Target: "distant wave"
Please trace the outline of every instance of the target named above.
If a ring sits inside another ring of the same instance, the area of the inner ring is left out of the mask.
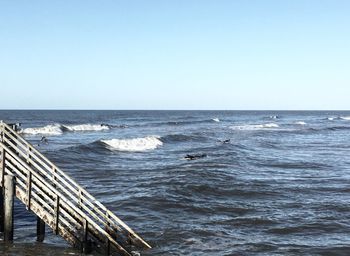
[[[331,117],[326,118],[326,119],[331,121],[338,120],[344,120],[349,121],[350,120],[350,116],[342,116],[334,117],[335,116]]]
[[[195,141],[197,142],[204,141],[208,138],[207,137],[199,135],[189,134],[190,135],[184,134],[170,134],[160,138],[161,141],[166,143],[181,142]]]
[[[280,116],[276,115],[268,115],[270,116],[265,116],[261,118],[264,120],[273,120],[280,119]]]
[[[234,126],[230,126],[231,129],[236,130],[255,130],[268,129],[272,129],[279,128],[279,125],[274,123],[268,123],[266,124],[252,124],[242,125]]]
[[[350,127],[348,126],[334,126],[332,127],[327,127],[322,130],[326,130],[335,131],[340,130],[350,130]]]
[[[119,151],[135,152],[139,152],[153,150],[163,145],[163,143],[158,136],[148,136],[146,137],[141,138],[123,139],[119,139],[101,140],[101,142],[105,144],[109,149]]]
[[[138,126],[152,126],[150,127],[159,126],[181,126],[190,125],[210,123],[216,122],[220,122],[222,121],[218,118],[213,118],[211,119],[192,120],[180,120],[174,121],[176,120],[161,122],[151,122],[146,124],[140,125],[135,125]]]
[[[52,124],[53,125],[48,125],[41,127],[30,128],[26,128],[21,130],[20,133],[24,134],[33,135],[60,135],[64,133],[62,132],[75,132],[94,131],[98,131],[109,130],[111,126],[104,124],[86,124],[72,125]]]
[[[298,121],[296,122],[295,123],[295,124],[300,125],[306,125],[306,122],[302,121]]]

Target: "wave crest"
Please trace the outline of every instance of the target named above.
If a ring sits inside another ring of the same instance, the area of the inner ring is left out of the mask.
[[[97,131],[108,130],[110,129],[109,126],[105,125],[93,124],[81,124],[79,125],[64,125],[63,127],[67,129],[69,131]]]
[[[269,123],[265,124],[260,124],[256,125],[252,124],[247,125],[231,126],[230,127],[231,129],[238,130],[255,130],[268,129],[279,128],[279,125],[274,123]]]
[[[117,139],[105,140],[101,140],[101,142],[107,145],[110,149],[119,151],[138,152],[153,150],[163,145],[163,142],[156,136],[148,136],[146,137],[141,138],[125,139]]]
[[[49,125],[42,127],[30,128],[26,128],[21,130],[20,133],[34,135],[60,135],[63,133],[62,126],[59,124],[52,124],[54,125]]]
[[[86,131],[97,131],[108,130],[110,129],[109,125],[99,124],[89,124],[69,125],[55,124],[51,124],[42,127],[26,128],[21,130],[20,133],[24,134],[33,135],[61,135],[65,132],[67,131],[71,132]]]

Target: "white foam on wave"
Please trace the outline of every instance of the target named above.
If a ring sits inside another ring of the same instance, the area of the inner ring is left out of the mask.
[[[107,125],[91,124],[81,124],[79,125],[64,125],[65,128],[70,131],[96,131],[109,130],[109,127]]]
[[[344,117],[340,117],[340,119],[345,120],[350,120],[350,116],[346,116]]]
[[[110,129],[108,125],[94,124],[87,124],[71,125],[52,124],[41,127],[27,128],[21,130],[20,133],[31,135],[62,135],[64,131],[75,132],[82,131],[80,132],[87,131],[99,131],[108,130]]]
[[[301,125],[306,125],[306,122],[302,121],[298,121],[294,124]]]
[[[329,117],[326,119],[331,121],[335,119],[335,117]]]
[[[268,123],[266,124],[254,124],[244,125],[236,126],[232,126],[229,128],[236,130],[252,130],[269,129],[278,128],[279,126],[278,124],[272,123]]]
[[[32,135],[60,135],[63,133],[62,128],[63,127],[59,124],[52,124],[54,125],[49,125],[42,127],[30,128],[26,128],[21,130],[20,133]]]
[[[163,145],[163,142],[156,136],[149,136],[141,138],[125,139],[117,139],[105,140],[101,140],[101,142],[105,143],[107,146],[113,150],[121,151],[136,152],[140,152],[144,151],[153,150]]]
[[[218,118],[213,118],[212,121],[216,122],[220,122],[220,119]]]

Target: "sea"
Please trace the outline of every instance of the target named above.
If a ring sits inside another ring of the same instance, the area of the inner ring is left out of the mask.
[[[104,204],[152,245],[153,249],[136,251],[137,255],[350,255],[350,112],[340,111],[117,111],[0,110],[0,119],[8,123],[20,123],[20,134]],[[48,229],[44,243],[36,242],[36,218],[16,200],[15,209],[15,240],[13,244],[0,244],[0,255],[81,255],[78,251]]]

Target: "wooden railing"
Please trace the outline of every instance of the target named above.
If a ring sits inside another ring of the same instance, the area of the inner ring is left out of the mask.
[[[152,247],[147,243],[122,221],[76,182],[50,161],[8,125],[0,121],[0,150],[1,154],[0,183],[3,188],[4,175],[9,174],[14,175],[16,179],[16,188],[15,186],[16,197],[26,205],[27,209],[32,211],[48,225],[52,228],[55,233],[60,235],[73,245],[79,247],[83,246],[90,240],[98,247],[104,247],[108,253],[113,248],[122,255],[130,255],[130,245],[141,246],[148,249]]]

